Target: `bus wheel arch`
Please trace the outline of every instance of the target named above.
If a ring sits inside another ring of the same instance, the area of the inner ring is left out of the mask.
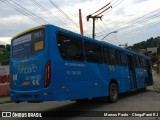
[[[118,83],[115,79],[111,79],[110,83],[109,84],[109,88],[108,86],[109,90],[109,96],[108,99],[109,97],[109,102],[113,103],[118,101],[119,99],[119,88]]]

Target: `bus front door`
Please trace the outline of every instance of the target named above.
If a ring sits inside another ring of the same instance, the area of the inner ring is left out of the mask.
[[[137,88],[137,84],[136,77],[135,66],[133,60],[133,56],[129,55],[127,55],[128,67],[129,75],[128,79],[129,77],[130,81],[131,89],[133,90]]]

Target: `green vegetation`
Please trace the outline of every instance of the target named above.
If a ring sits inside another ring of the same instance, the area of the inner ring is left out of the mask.
[[[10,60],[10,45],[7,44],[6,46],[4,45],[0,45],[0,61],[1,65],[8,65]]]
[[[149,53],[147,52],[143,54],[147,55],[151,57],[151,60],[153,64],[157,62],[159,59],[160,61],[160,36],[153,38],[152,36],[149,40],[148,38],[147,41],[143,41],[139,43],[134,44],[133,46],[129,46],[129,48],[132,48],[130,49],[137,52],[141,49],[145,49],[149,48],[158,47],[157,50],[157,55],[149,55]]]
[[[158,47],[158,53],[160,53],[160,36],[153,38],[152,36],[149,40],[148,38],[147,41],[143,41],[139,43],[134,44],[133,46],[129,46],[132,50],[137,51],[139,51],[141,49],[145,49],[153,47]]]

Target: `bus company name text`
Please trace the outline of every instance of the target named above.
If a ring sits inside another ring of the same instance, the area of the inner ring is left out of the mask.
[[[77,67],[85,67],[85,64],[73,63],[64,63],[64,66]]]

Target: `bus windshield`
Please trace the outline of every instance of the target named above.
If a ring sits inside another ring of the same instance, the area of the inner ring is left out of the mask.
[[[44,29],[38,29],[23,35],[19,37],[14,39],[12,45],[13,43],[12,47],[13,45],[12,50],[12,57],[14,58],[18,58],[27,56],[40,51],[44,49],[44,42],[45,40]]]

